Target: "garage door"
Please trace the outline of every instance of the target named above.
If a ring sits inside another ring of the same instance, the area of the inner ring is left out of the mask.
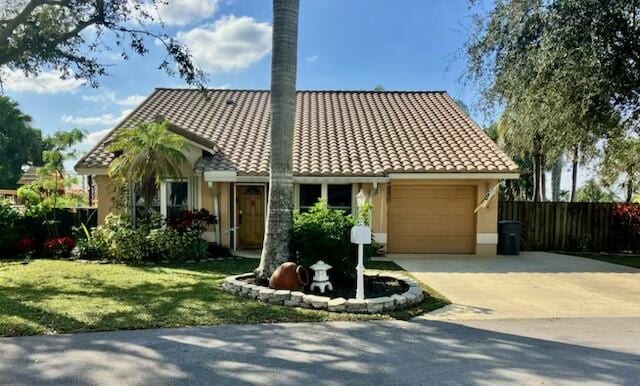
[[[449,186],[429,185],[410,183],[392,183],[388,215],[389,219],[388,252],[395,253],[474,253],[476,244],[475,217],[474,211],[476,202],[476,186]]]

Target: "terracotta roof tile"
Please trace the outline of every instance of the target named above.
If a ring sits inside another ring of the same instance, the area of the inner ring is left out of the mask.
[[[294,174],[312,176],[381,176],[389,173],[424,172],[516,172],[518,167],[457,105],[445,92],[298,91],[297,96],[296,123],[293,146]],[[268,175],[269,159],[269,92],[258,90],[210,90],[207,98],[201,91],[188,89],[156,89],[153,94],[138,107],[101,142],[78,162],[77,168],[94,168],[107,166],[113,156],[104,150],[105,144],[118,128],[129,126],[134,120],[146,121],[164,117],[177,127],[176,132],[190,133],[189,138],[209,147],[213,146],[213,155],[200,159],[195,168],[199,170],[234,170],[240,175]]]

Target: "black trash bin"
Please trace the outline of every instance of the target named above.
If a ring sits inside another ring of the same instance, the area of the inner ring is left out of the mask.
[[[522,224],[518,221],[498,221],[498,254],[503,255],[519,255],[522,235]]]

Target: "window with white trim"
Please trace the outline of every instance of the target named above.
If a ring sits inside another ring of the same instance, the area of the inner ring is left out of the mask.
[[[352,213],[352,184],[328,184],[326,189],[327,193],[327,204],[329,208],[344,211],[347,215]]]
[[[164,184],[166,191],[166,202],[163,206],[163,214],[166,218],[170,218],[180,212],[189,209],[189,185],[187,181],[169,181]]]
[[[151,208],[154,212],[161,214],[164,218],[169,218],[182,211],[190,208],[191,193],[193,188],[187,179],[183,180],[171,180],[163,181],[152,203]],[[144,200],[138,192],[135,193],[135,211],[134,216],[139,219],[144,210]]]
[[[135,211],[134,216],[136,219],[141,218],[144,212],[145,202],[144,198],[140,194],[139,192],[135,192],[135,202],[134,200]],[[160,192],[158,189],[150,207],[153,212],[157,213],[161,213],[161,207]]]
[[[321,184],[299,184],[299,198],[300,212],[306,212],[320,200],[322,196],[322,188]]]
[[[300,212],[306,212],[320,200],[325,200],[329,208],[334,209],[341,210],[348,214],[352,214],[352,184],[299,184],[299,206]]]

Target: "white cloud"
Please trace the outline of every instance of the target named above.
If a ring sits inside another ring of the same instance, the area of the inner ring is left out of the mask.
[[[231,15],[224,16],[212,24],[198,27],[186,32],[179,32],[176,37],[188,46],[198,65],[206,71],[213,72],[224,72],[245,69],[261,59],[271,51],[272,43],[272,26],[265,22],[258,22],[250,16],[238,17]]]
[[[160,20],[167,25],[174,26],[183,26],[202,19],[212,16],[216,11],[218,4],[218,0],[171,0],[167,2],[159,2],[155,7],[148,3],[145,9],[151,16]]]
[[[7,90],[22,93],[34,92],[40,94],[51,94],[71,92],[84,84],[83,80],[73,78],[61,79],[62,72],[56,71],[45,71],[36,76],[26,76],[21,71],[6,69],[0,69],[0,76],[3,83],[3,87]]]
[[[64,123],[72,124],[82,126],[111,126],[116,124],[123,120],[133,109],[124,109],[120,115],[116,115],[109,113],[96,116],[89,116],[81,117],[70,115],[63,115],[61,119]]]
[[[107,103],[111,103],[123,106],[131,106],[133,107],[138,105],[147,98],[145,96],[137,94],[132,95],[122,98],[118,98],[115,92],[111,91],[106,91],[96,95],[83,95],[82,98],[83,100],[102,104]]]
[[[88,133],[88,134],[79,146],[89,148],[93,147],[99,142],[109,133],[111,129],[110,128],[92,132]]]
[[[316,62],[319,58],[319,56],[317,55],[313,55],[315,56],[310,56],[305,58],[306,61],[312,63]]]

